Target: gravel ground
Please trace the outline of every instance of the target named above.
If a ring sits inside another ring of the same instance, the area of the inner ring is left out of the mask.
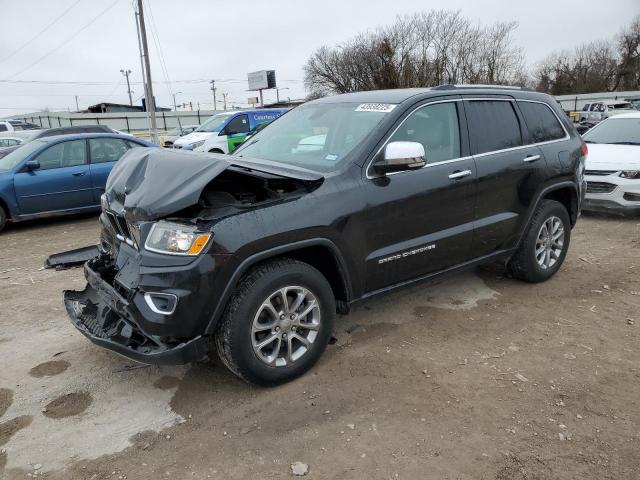
[[[200,364],[172,367],[142,366],[90,344],[68,323],[61,301],[61,289],[84,286],[81,269],[58,272],[40,269],[48,254],[93,243],[99,234],[95,216],[15,225],[0,235],[0,360],[0,478],[101,479],[216,478],[220,479],[287,478],[306,472],[306,478],[435,479],[640,479],[640,350],[640,220],[586,216],[578,222],[566,262],[557,276],[545,284],[530,285],[507,278],[499,267],[461,274],[433,285],[421,285],[366,302],[336,323],[336,344],[330,345],[318,365],[303,378],[278,388],[262,389],[243,384],[219,365]]]

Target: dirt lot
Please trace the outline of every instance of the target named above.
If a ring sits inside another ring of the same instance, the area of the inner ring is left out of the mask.
[[[321,362],[306,376],[280,388],[262,389],[245,385],[220,366],[145,367],[94,346],[69,325],[61,303],[61,289],[84,286],[81,270],[56,272],[40,269],[47,254],[88,244],[98,237],[95,216],[13,226],[0,236],[0,360],[0,478],[101,479],[216,478],[220,479],[291,478],[291,464],[299,461],[310,466],[307,478],[432,479],[640,479],[640,220],[582,217],[573,235],[569,256],[558,276],[543,285],[529,285],[506,278],[497,268],[462,274],[431,286],[422,285],[367,302],[336,324],[336,344],[329,346]]]

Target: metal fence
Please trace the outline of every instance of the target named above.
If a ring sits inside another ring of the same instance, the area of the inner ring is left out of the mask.
[[[12,118],[36,124],[44,128],[50,128],[68,126],[95,125],[106,125],[113,129],[133,134],[146,132],[149,128],[146,113],[135,112],[94,114],[75,114],[64,112],[52,112],[50,113],[38,113],[16,116]],[[168,112],[156,112],[158,129],[167,131],[180,125],[200,125],[211,116],[220,112],[211,110],[196,110],[192,111]]]

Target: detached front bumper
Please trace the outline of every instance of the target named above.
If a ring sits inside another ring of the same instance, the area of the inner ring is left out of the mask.
[[[84,269],[88,284],[83,291],[64,291],[65,307],[72,323],[81,333],[94,343],[137,361],[150,364],[183,364],[204,359],[208,355],[210,339],[201,335],[187,340],[168,336],[150,334],[143,327],[144,319],[140,310],[136,304],[129,300],[101,276],[94,268],[100,265],[101,257],[97,257],[85,264]]]

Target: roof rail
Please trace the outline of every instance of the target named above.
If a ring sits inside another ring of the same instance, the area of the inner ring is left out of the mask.
[[[431,88],[434,90],[443,90],[466,89],[496,89],[513,90],[532,91],[532,89],[526,87],[503,85],[497,85],[475,84],[443,84]]]

